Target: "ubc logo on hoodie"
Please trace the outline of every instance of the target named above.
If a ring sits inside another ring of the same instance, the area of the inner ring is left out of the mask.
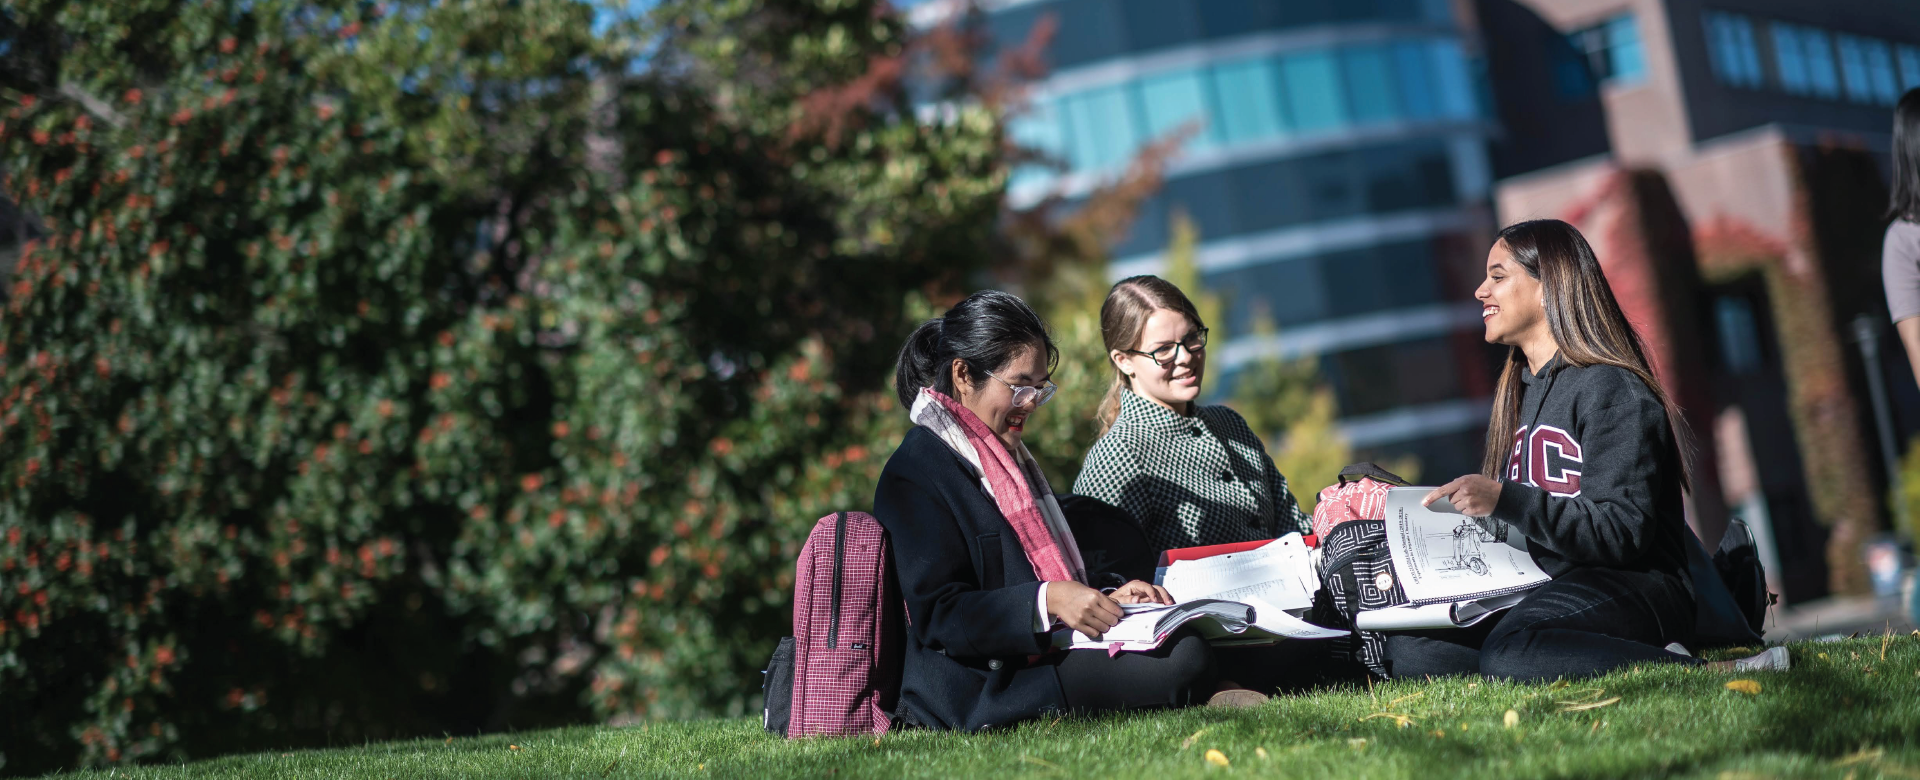
[[[1581,495],[1580,482],[1583,459],[1582,447],[1569,432],[1553,426],[1541,425],[1531,428],[1523,427],[1516,432],[1507,468],[1507,480],[1543,489],[1551,494],[1569,497]]]

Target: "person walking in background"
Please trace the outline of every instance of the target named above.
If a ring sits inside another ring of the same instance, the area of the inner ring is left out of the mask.
[[[1102,334],[1114,372],[1112,383],[1097,412],[1102,434],[1088,453],[1073,491],[1118,507],[1138,521],[1151,545],[1165,549],[1276,538],[1290,532],[1310,533],[1311,517],[1303,511],[1260,440],[1240,415],[1228,407],[1199,405],[1205,373],[1208,330],[1191,301],[1178,287],[1158,277],[1143,275],[1122,280],[1111,289],[1101,309]]]
[[[1601,674],[1624,666],[1648,663],[1702,664],[1675,643],[1691,641],[1697,609],[1687,562],[1683,493],[1690,487],[1687,432],[1679,410],[1650,369],[1641,339],[1626,319],[1588,242],[1573,226],[1558,220],[1533,220],[1506,227],[1488,254],[1486,278],[1474,294],[1483,307],[1484,339],[1511,347],[1496,389],[1482,473],[1463,476],[1431,491],[1424,503],[1446,500],[1498,539],[1524,546],[1551,579],[1498,619],[1470,629],[1390,634],[1386,642],[1390,669],[1394,677],[1472,673],[1528,681]],[[1742,669],[1787,669],[1789,658],[1783,647],[1721,666]]]
[[[1916,377],[1920,382],[1920,87],[1907,92],[1895,106],[1892,135],[1892,174],[1889,216],[1892,220],[1884,237],[1882,270],[1889,311]]]
[[[891,538],[891,555],[909,618],[899,707],[909,723],[939,729],[979,730],[1059,711],[1095,712],[1147,707],[1176,707],[1207,700],[1217,682],[1213,652],[1203,638],[1187,629],[1177,633],[1152,652],[1110,654],[1097,650],[1053,650],[1050,630],[1056,622],[1096,638],[1120,621],[1123,602],[1169,602],[1165,590],[1138,580],[1119,582],[1109,596],[1092,586],[1116,579],[1086,571],[1076,540],[1045,478],[1021,439],[1024,426],[1057,389],[1049,379],[1058,353],[1038,315],[1013,294],[978,292],[916,330],[899,353],[896,393],[915,424],[886,464],[877,484],[873,514]]]

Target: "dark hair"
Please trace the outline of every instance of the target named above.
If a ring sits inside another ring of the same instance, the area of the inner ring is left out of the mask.
[[[1044,349],[1050,370],[1058,361],[1058,352],[1041,318],[1019,297],[1000,291],[989,290],[974,293],[939,317],[921,323],[900,351],[896,373],[896,392],[903,406],[910,409],[921,387],[930,387],[957,400],[950,367],[954,359],[962,360],[975,390],[987,381],[986,372],[1000,370],[1029,346]]]
[[[1888,217],[1920,222],[1920,86],[1906,92],[1895,107],[1892,137],[1892,183]]]
[[[1141,336],[1148,319],[1158,310],[1176,311],[1186,316],[1194,329],[1206,327],[1196,307],[1176,285],[1153,275],[1138,275],[1121,280],[1112,287],[1101,308],[1101,324],[1104,343],[1109,351],[1139,349]],[[1131,379],[1109,360],[1114,377],[1096,412],[1100,435],[1104,435],[1116,419],[1122,402],[1123,392],[1131,387]]]
[[[1610,365],[1635,373],[1664,407],[1681,469],[1680,478],[1683,488],[1691,489],[1690,434],[1680,410],[1651,371],[1643,341],[1624,315],[1588,242],[1572,225],[1559,220],[1545,219],[1517,223],[1500,231],[1496,243],[1504,243],[1514,260],[1541,284],[1545,318],[1562,360],[1571,366]],[[1524,373],[1529,371],[1525,354],[1516,346],[1511,348],[1496,389],[1483,464],[1483,476],[1500,480],[1519,422]]]

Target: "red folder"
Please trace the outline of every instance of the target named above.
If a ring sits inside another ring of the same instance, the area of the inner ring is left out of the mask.
[[[1172,562],[1184,560],[1193,560],[1256,549],[1273,541],[1269,539],[1243,542],[1172,549],[1161,552],[1157,566],[1162,567],[1170,566]],[[1310,548],[1317,547],[1317,537],[1313,535],[1303,535],[1303,542]]]

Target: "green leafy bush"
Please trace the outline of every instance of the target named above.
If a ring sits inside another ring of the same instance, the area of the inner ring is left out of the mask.
[[[6,192],[45,226],[12,273],[0,335],[0,737],[6,771],[577,720],[740,713],[754,702],[768,638],[786,632],[792,554],[816,515],[870,503],[871,480],[904,425],[885,384],[895,347],[934,291],[980,267],[1004,180],[998,117],[974,103],[935,123],[915,122],[892,78],[908,57],[906,30],[875,1],[669,2],[637,20],[566,0],[249,0],[77,2],[20,0],[3,12],[8,106],[0,134]]]

